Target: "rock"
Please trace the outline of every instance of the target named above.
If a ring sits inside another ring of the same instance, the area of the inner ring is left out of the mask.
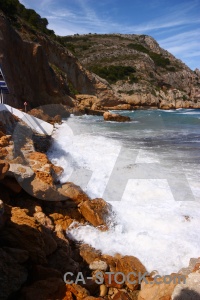
[[[22,295],[22,299],[31,300],[45,300],[49,299],[54,300],[61,299],[65,299],[66,292],[66,288],[65,284],[62,279],[58,278],[48,278],[47,280],[43,280],[37,281],[29,286],[23,288],[21,293]]]
[[[10,141],[11,137],[10,135],[5,135],[1,137],[0,140],[0,147],[4,147],[8,146]]]
[[[80,247],[80,254],[83,259],[83,260],[87,262],[87,264],[91,264],[95,259],[100,259],[101,255],[101,252],[100,251],[95,249],[89,245],[87,244],[82,244]]]
[[[76,274],[79,270],[79,264],[72,259],[66,251],[61,248],[61,249],[56,250],[53,254],[48,257],[48,265],[52,268],[57,270],[63,274],[63,275],[67,272],[71,272],[74,274]]]
[[[6,187],[13,192],[17,194],[21,192],[22,188],[21,186],[15,178],[9,177],[7,177],[2,180],[1,181],[2,184]]]
[[[13,258],[16,262],[20,264],[26,262],[28,260],[29,256],[29,255],[28,251],[21,249],[5,247],[2,248],[2,249]]]
[[[183,275],[187,275],[193,272],[197,264],[198,265],[200,262],[200,258],[191,258],[189,264],[190,265],[186,268],[184,268],[180,269],[178,273]]]
[[[34,217],[38,222],[39,223],[45,227],[51,230],[55,229],[54,228],[54,226],[51,219],[48,217],[42,212],[37,212],[35,213],[34,213],[33,217],[34,215]]]
[[[0,180],[2,180],[5,176],[8,171],[10,166],[9,163],[8,163],[5,161],[0,160]]]
[[[126,122],[130,121],[130,117],[124,116],[118,114],[114,114],[109,112],[105,112],[103,115],[105,121],[109,121],[122,122]]]
[[[88,296],[83,299],[85,300],[102,300],[105,298],[98,297]]]
[[[100,284],[100,297],[103,297],[107,295],[108,289],[106,285],[102,284],[101,286]]]
[[[96,96],[84,94],[78,94],[77,96],[76,94],[76,99],[79,103],[79,105],[80,105],[87,108],[91,108],[93,104],[94,104],[100,100],[96,97]]]
[[[199,300],[200,298],[200,275],[199,271],[198,271],[188,275],[188,276],[185,283],[183,282],[179,284],[175,287],[170,299],[175,300],[179,300],[177,299],[184,300]]]
[[[84,191],[78,186],[71,182],[66,182],[68,183],[63,184],[61,188],[58,189],[59,193],[72,200],[78,205],[79,204],[82,202],[86,201],[90,201],[90,199]]]
[[[139,260],[139,259],[133,256],[125,256],[120,258],[119,258],[116,263],[116,272],[121,272],[125,275],[130,274],[128,273],[133,272],[137,275],[131,274],[129,277],[129,281],[137,281],[138,277],[138,273],[144,274],[146,272],[146,268],[144,266]],[[127,287],[131,290],[133,290],[137,289],[138,285],[138,282],[132,284],[127,281],[126,282]]]
[[[84,216],[84,218],[94,226],[99,226],[103,225],[103,226],[107,227],[108,223],[109,223],[109,219],[111,215],[111,205],[107,203],[107,202],[100,198],[96,198],[98,199],[88,200],[83,202],[79,205],[79,209],[80,213]]]
[[[4,204],[2,200],[0,198],[0,230],[4,225]]]
[[[119,282],[123,282],[123,278],[122,275],[118,274],[119,275],[113,274],[105,274],[104,277],[105,283],[107,287],[111,287],[115,288],[120,289],[123,287],[124,283],[116,283]]]
[[[176,275],[178,274],[175,274],[175,279],[173,280],[168,284],[164,283],[164,277],[158,278],[157,277],[156,282],[152,282],[154,281],[154,279],[150,277],[146,277],[146,279],[148,282],[149,283],[144,283],[146,282],[142,281],[141,286],[141,291],[140,291],[138,296],[138,300],[170,300],[173,291],[178,282]],[[178,300],[179,298],[175,299]],[[180,298],[181,300],[183,299],[181,298]],[[173,275],[172,273],[171,276]]]
[[[113,300],[131,300],[131,299],[127,293],[126,292],[122,292],[120,291],[116,294],[115,295],[113,298]]]
[[[105,261],[100,260],[96,260],[92,262],[91,262],[89,266],[90,269],[93,270],[97,270],[106,271],[108,267],[108,266]]]
[[[0,247],[0,271],[1,269],[0,278],[0,287],[1,285],[0,294],[0,299],[5,300],[13,293],[19,290],[22,285],[26,282],[28,274],[26,268],[17,263],[17,261],[9,254],[4,250]]]
[[[54,224],[59,225],[57,226],[61,226],[62,230],[64,230],[66,233],[67,228],[73,223],[73,219],[68,216],[64,216],[63,214],[55,213],[51,214],[50,217],[54,220]]]
[[[26,250],[29,254],[31,261],[38,264],[46,263],[46,256],[49,255],[55,251],[57,247],[57,245],[50,232],[40,225],[34,218],[27,215],[27,210],[18,208],[19,207],[15,207],[11,209],[11,220],[7,222],[7,226],[6,227],[1,234],[1,238],[10,247],[12,247]]]
[[[34,265],[31,271],[31,277],[33,281],[46,280],[50,278],[58,278],[63,279],[61,272],[52,268],[46,267],[39,265]]]
[[[81,300],[85,298],[91,294],[86,290],[86,289],[81,286],[77,284],[73,284],[75,283],[67,285],[66,284],[67,290],[68,291],[69,291],[75,296],[77,300]]]

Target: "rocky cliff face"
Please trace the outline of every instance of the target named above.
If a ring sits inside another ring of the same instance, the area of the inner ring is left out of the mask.
[[[19,30],[14,29],[8,19],[1,12],[0,17],[0,62],[11,94],[6,97],[9,104],[19,107],[22,107],[24,101],[27,101],[32,108],[40,105],[54,103],[62,103],[73,107],[77,103],[71,97],[76,90],[79,93],[85,93],[93,95],[97,95],[99,99],[112,105],[117,103],[118,99],[108,83],[102,79],[98,78],[82,67],[78,60],[64,47],[54,41],[46,35],[33,30],[26,24],[22,24]]]
[[[33,29],[26,23],[19,19],[17,29],[13,27],[4,14],[0,12],[0,61],[11,95],[6,95],[7,102],[16,107],[23,107],[23,102],[28,101],[30,108],[41,105],[53,103],[61,103],[73,107],[77,106],[82,109],[87,108],[95,110],[101,110],[110,108],[119,109],[131,109],[140,107],[179,108],[200,108],[200,74],[199,70],[192,71],[184,64],[170,53],[159,47],[158,43],[151,37],[143,35],[90,35],[67,37],[61,38],[62,44],[55,41],[52,37]],[[88,96],[84,100],[79,98],[75,99],[76,93]],[[73,55],[68,49],[73,50]]]
[[[200,108],[200,74],[199,70],[191,71],[184,63],[177,59],[171,54],[160,47],[156,41],[151,37],[144,35],[122,35],[118,34],[112,35],[104,35],[90,34],[90,35],[66,37],[69,46],[74,52],[84,66],[94,72],[99,74],[110,82],[113,89],[118,95],[122,99],[133,106],[154,106],[164,108],[172,108],[189,107]],[[124,71],[121,67],[131,67],[132,69],[124,69],[131,72],[129,74],[122,73],[122,76],[116,76],[115,71],[118,72]]]

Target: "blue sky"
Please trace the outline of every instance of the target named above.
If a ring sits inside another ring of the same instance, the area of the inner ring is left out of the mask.
[[[33,8],[43,17],[47,18],[49,22],[49,28],[54,30],[57,35],[72,35],[77,33],[81,34],[92,33],[119,33],[142,34],[146,34],[155,38],[162,47],[170,52],[180,59],[192,69],[200,68],[200,0],[115,0],[56,0],[19,0],[28,8]]]

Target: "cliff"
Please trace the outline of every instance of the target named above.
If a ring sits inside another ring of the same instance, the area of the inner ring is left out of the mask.
[[[157,42],[151,37],[146,35],[126,34],[89,34],[87,35],[77,35],[66,37],[64,39],[67,47],[69,47],[79,59],[82,64],[88,69],[107,79],[113,89],[119,97],[133,106],[152,106],[164,108],[178,108],[182,107],[187,108],[189,107],[200,108],[200,73],[197,68],[194,72],[181,61],[177,59],[167,51],[161,48]]]
[[[6,96],[6,102],[16,107],[23,107],[23,102],[28,101],[29,109],[41,105],[55,103],[63,104],[69,107],[77,107],[83,111],[84,109],[101,110],[112,108],[117,109],[133,109],[143,107],[154,107],[166,109],[173,108],[200,108],[200,73],[197,69],[193,71],[167,51],[161,48],[152,37],[145,35],[106,34],[102,35],[92,34],[61,37],[57,36],[45,27],[41,30],[40,23],[46,23],[33,11],[39,19],[38,23],[34,26],[27,21],[19,8],[15,9],[11,18],[0,11],[0,64],[2,68],[11,94]],[[18,7],[27,13],[27,9],[22,5],[18,3]],[[75,97],[76,93],[82,96]]]
[[[75,93],[95,95],[102,101],[111,105],[115,105],[118,100],[113,91],[107,82],[86,70],[72,54],[65,47],[58,43],[51,37],[41,32],[32,29],[19,18],[18,30],[14,27],[8,18],[2,13],[0,13],[0,63],[2,67],[6,81],[10,91],[10,95],[5,96],[10,105],[17,107],[22,107],[24,100],[28,102],[31,108],[46,104],[57,103],[61,103],[72,107],[77,104],[73,97]]]

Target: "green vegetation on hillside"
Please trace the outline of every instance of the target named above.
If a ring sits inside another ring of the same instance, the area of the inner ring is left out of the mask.
[[[137,82],[137,78],[134,76],[135,70],[133,67],[129,66],[115,66],[111,65],[111,66],[102,67],[98,66],[94,66],[90,67],[90,71],[105,79],[110,83],[112,84],[118,81],[119,80],[128,80],[132,82]]]
[[[170,60],[167,58],[165,58],[161,55],[163,54],[158,54],[154,52],[149,51],[147,48],[140,44],[137,44],[132,43],[128,44],[128,46],[129,48],[137,50],[137,51],[145,53],[149,55],[156,65],[161,67],[166,68],[169,64],[170,66]],[[174,69],[173,70],[174,72]]]
[[[48,21],[46,18],[43,18],[32,9],[28,9],[17,0],[0,0],[0,10],[1,10],[14,22],[16,21],[16,17],[20,18],[26,22],[33,28],[46,34],[50,35],[54,35],[54,31],[52,30],[47,29]]]

